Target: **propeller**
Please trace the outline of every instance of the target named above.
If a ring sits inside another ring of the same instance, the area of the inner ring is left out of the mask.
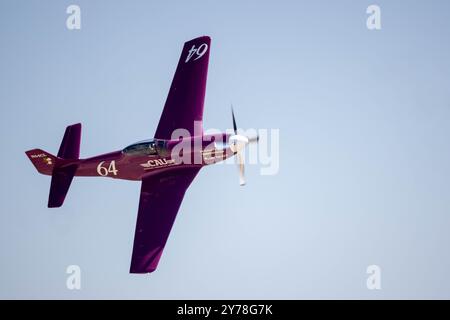
[[[254,137],[248,137],[244,135],[240,135],[238,132],[234,113],[233,106],[231,106],[232,117],[233,125],[234,135],[230,136],[229,140],[230,148],[236,155],[236,164],[238,165],[239,173],[239,181],[241,186],[244,186],[246,184],[245,175],[244,158],[242,153],[248,144],[258,142],[259,138],[258,136]]]

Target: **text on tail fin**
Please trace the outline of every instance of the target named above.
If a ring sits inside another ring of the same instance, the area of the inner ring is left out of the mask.
[[[43,150],[39,149],[34,149],[25,152],[28,157],[39,173],[47,175],[51,175],[56,162],[56,157],[53,155]]]

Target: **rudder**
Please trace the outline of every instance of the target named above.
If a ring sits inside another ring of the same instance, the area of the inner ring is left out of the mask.
[[[39,173],[46,175],[52,175],[53,169],[55,165],[57,160],[55,156],[43,150],[39,149],[34,149],[25,152],[27,156]]]

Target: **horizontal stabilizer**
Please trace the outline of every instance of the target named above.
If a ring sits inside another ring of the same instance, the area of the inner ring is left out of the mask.
[[[59,158],[66,159],[79,159],[80,148],[81,134],[81,123],[76,123],[78,124],[71,125],[66,128],[64,136],[62,141],[60,147],[59,151],[57,155]]]
[[[72,181],[80,163],[79,159],[81,134],[81,123],[77,123],[66,128],[65,133],[58,152],[57,157],[41,149],[35,149],[26,151],[26,154],[35,167],[41,174],[50,175],[52,176],[48,202],[48,208],[60,207],[63,203]]]
[[[59,168],[54,168],[51,183],[48,204],[48,208],[60,207],[63,203],[72,181],[77,169],[78,165],[76,164],[72,164],[67,166]]]
[[[78,167],[78,162],[65,165],[62,165],[62,160],[78,160],[80,151],[81,129],[81,123],[76,123],[78,124],[71,125],[66,128],[65,133],[58,152],[58,156],[60,164],[57,165],[53,170],[48,203],[48,208],[58,207],[62,206],[63,203]]]

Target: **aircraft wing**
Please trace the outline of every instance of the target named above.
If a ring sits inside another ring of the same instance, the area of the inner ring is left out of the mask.
[[[204,36],[192,40],[185,43],[178,64],[169,92],[158,126],[154,137],[160,139],[170,139],[174,130],[181,128],[188,130],[192,137],[194,134],[194,121],[198,121],[198,128],[201,135],[202,133],[202,124],[204,100],[206,87],[207,74],[209,57],[210,41],[210,37]]]
[[[143,178],[141,188],[139,207],[136,226],[130,273],[148,273],[152,272],[156,269],[176,216],[186,191],[200,169],[200,167],[193,167],[189,168],[172,168]]]

